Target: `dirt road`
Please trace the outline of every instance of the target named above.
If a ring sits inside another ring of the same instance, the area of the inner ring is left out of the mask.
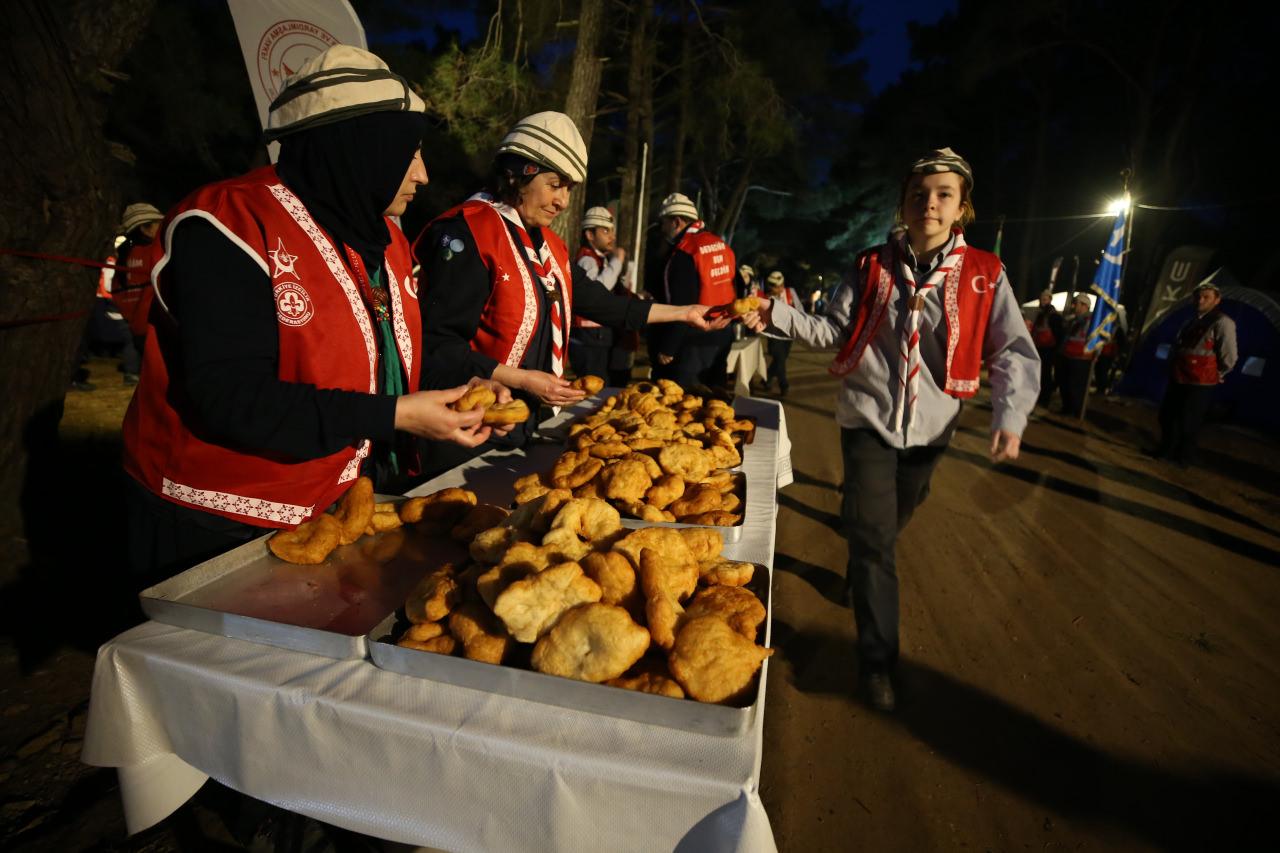
[[[796,349],[786,410],[792,436],[796,484],[782,491],[774,591],[774,656],[768,694],[762,793],[781,850],[900,850],[1245,849],[1277,836],[1272,817],[1280,800],[1280,509],[1277,445],[1217,429],[1209,430],[1206,458],[1233,477],[1200,469],[1178,470],[1141,455],[1155,411],[1143,406],[1096,402],[1087,424],[1045,415],[1029,427],[1018,462],[995,467],[987,461],[989,410],[981,399],[965,407],[959,432],[936,472],[930,496],[905,531],[898,548],[903,634],[899,712],[890,716],[874,713],[850,697],[854,674],[852,614],[840,599],[847,551],[839,533],[839,429],[832,418],[835,383],[822,371],[830,356]]]

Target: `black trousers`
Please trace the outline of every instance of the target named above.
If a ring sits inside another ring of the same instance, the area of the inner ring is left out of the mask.
[[[606,327],[599,328],[576,328],[571,331],[569,348],[570,362],[577,376],[594,375],[605,379],[608,372],[609,354],[614,336],[613,330]]]
[[[792,345],[792,340],[786,339],[766,338],[769,361],[767,379],[769,385],[777,378],[779,390],[784,395],[790,387],[786,371],[786,364]]]
[[[1058,382],[1063,404],[1063,414],[1079,418],[1083,411],[1094,362],[1090,359],[1064,358],[1058,364]]]
[[[845,473],[842,518],[849,554],[846,582],[856,621],[858,656],[863,669],[891,669],[899,655],[899,602],[895,555],[897,537],[928,494],[931,476],[947,445],[901,449],[892,448],[871,429],[842,429],[841,442]]]
[[[128,563],[133,582],[140,590],[262,535],[267,529],[237,522],[224,517],[171,503],[153,494],[131,477],[126,476],[125,498],[128,532]]]
[[[1037,404],[1043,406],[1048,406],[1056,389],[1055,363],[1056,359],[1056,354],[1053,348],[1037,350],[1041,361],[1041,379],[1040,392]]]
[[[1195,461],[1199,433],[1206,419],[1215,386],[1183,384],[1171,381],[1161,405],[1159,415],[1161,438],[1158,453],[1179,462],[1188,463]]]

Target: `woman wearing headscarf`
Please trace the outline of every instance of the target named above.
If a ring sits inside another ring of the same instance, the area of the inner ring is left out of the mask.
[[[883,244],[860,252],[852,279],[835,292],[825,315],[810,315],[775,297],[745,323],[798,339],[816,347],[840,346],[829,372],[843,380],[834,411],[840,428],[844,467],[842,523],[849,546],[847,589],[855,616],[860,683],[873,707],[888,712],[896,706],[893,675],[899,652],[898,589],[895,555],[897,537],[928,494],[931,475],[955,431],[963,400],[977,394],[981,366],[989,368],[992,413],[990,455],[993,462],[1018,458],[1021,436],[1039,391],[1039,360],[999,257],[967,245],[963,229],[973,218],[973,171],[967,162],[948,147],[931,151],[913,163],[903,179],[897,215],[905,230]]]
[[[615,295],[571,265],[567,246],[548,226],[567,206],[571,188],[586,178],[587,152],[579,131],[567,114],[542,111],[519,120],[499,145],[486,188],[434,220],[414,244],[415,259],[421,264],[420,287],[425,307],[426,378],[433,388],[455,385],[476,377],[496,380],[509,387],[536,412],[539,403],[554,407],[575,404],[585,396],[564,378],[572,317],[580,315],[604,325],[636,330],[648,323],[683,322],[700,329],[725,326],[725,320],[710,324],[703,318],[709,306],[652,304]],[[536,416],[499,441],[518,445],[526,443],[536,425]],[[446,468],[455,459],[438,459],[432,469]]]
[[[266,138],[281,141],[279,164],[200,188],[171,210],[162,230],[165,250],[152,275],[157,301],[144,353],[145,369],[124,421],[125,467],[129,476],[130,563],[135,572],[150,575],[182,569],[274,528],[291,528],[328,508],[364,472],[381,488],[414,465],[410,454],[395,442],[397,432],[474,446],[490,437],[477,412],[461,414],[446,408],[464,389],[416,393],[422,366],[420,315],[407,242],[394,221],[428,177],[420,155],[424,102],[378,58],[358,48],[336,45],[303,65],[272,105]]]

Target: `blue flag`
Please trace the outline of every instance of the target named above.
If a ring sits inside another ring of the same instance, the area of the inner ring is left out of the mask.
[[[1116,218],[1109,241],[1103,253],[1102,260],[1097,269],[1090,289],[1097,297],[1085,344],[1086,352],[1092,353],[1104,346],[1113,336],[1120,311],[1120,287],[1124,258],[1126,221],[1128,210],[1127,205]]]

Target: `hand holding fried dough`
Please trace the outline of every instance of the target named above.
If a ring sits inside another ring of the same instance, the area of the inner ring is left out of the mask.
[[[395,429],[421,437],[443,441],[449,441],[465,447],[475,447],[488,440],[492,432],[491,428],[482,424],[483,413],[479,411],[458,412],[448,407],[469,391],[466,385],[443,391],[423,391],[402,395],[396,399],[395,414]]]
[[[772,299],[765,297],[754,297],[760,304],[753,310],[742,315],[741,319],[746,327],[756,332],[762,332],[772,325]]]
[[[550,406],[563,406],[572,405],[582,400],[587,395],[581,390],[573,388],[569,381],[550,373],[511,367],[500,363],[494,370],[492,378],[497,381],[512,388],[519,389],[535,396],[543,403]]]
[[[601,377],[592,375],[585,375],[576,379],[571,383],[571,387],[586,392],[587,395],[593,395],[599,393],[605,387],[605,382]]]

